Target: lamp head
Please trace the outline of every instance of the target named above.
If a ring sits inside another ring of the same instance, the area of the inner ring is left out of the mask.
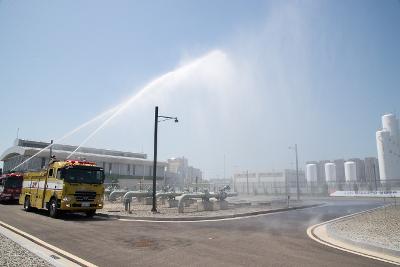
[[[175,123],[178,123],[178,119],[176,117],[175,119]]]

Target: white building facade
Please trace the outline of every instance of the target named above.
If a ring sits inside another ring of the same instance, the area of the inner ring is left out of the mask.
[[[250,194],[295,194],[297,191],[297,181],[296,170],[286,169],[282,171],[260,172],[247,172],[249,171],[234,173],[234,187],[235,191],[239,193]],[[299,184],[300,188],[304,188],[306,185],[305,172],[299,169]]]
[[[110,182],[117,179],[121,187],[126,187],[130,188],[134,187],[138,184],[151,184],[153,172],[153,161],[148,159],[146,154],[94,148],[82,147],[73,155],[72,159],[83,159],[96,163],[96,165],[103,168],[106,176],[106,182]],[[51,143],[19,139],[16,139],[12,147],[9,148],[0,156],[0,160],[3,161],[4,172],[13,170],[20,171],[30,171],[39,170],[48,165],[50,155],[50,151],[48,147]],[[65,160],[78,146],[59,144],[54,144],[52,148],[52,153],[58,160]],[[157,180],[164,180],[167,162],[158,161],[157,164]],[[35,154],[38,154],[30,160],[27,160]]]
[[[168,159],[167,163],[168,163],[166,176],[169,182],[168,183],[177,187],[183,188],[184,187],[191,187],[198,183],[202,182],[202,171],[199,169],[189,165],[187,158],[183,157],[179,157],[177,158],[172,158]]]

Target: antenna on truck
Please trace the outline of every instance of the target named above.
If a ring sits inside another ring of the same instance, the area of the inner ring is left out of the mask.
[[[49,149],[50,151],[49,156],[49,160],[51,160],[53,155],[52,156],[52,152],[53,140],[51,140]]]

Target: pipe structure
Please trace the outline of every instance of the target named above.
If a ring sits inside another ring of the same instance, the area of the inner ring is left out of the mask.
[[[124,200],[128,198],[137,197],[151,197],[152,195],[152,191],[129,191],[125,193],[122,199]],[[156,198],[174,198],[178,196],[182,195],[182,193],[176,192],[160,192],[156,193]]]
[[[128,191],[127,193],[126,191],[123,197],[123,201],[124,200],[128,198],[137,197],[151,197],[152,195],[152,191]]]
[[[170,198],[170,199],[174,198],[178,196],[180,196],[184,193],[178,192],[160,192],[156,194],[156,198]]]
[[[227,193],[227,197],[234,197],[238,196],[238,193],[236,192],[229,192],[231,193]]]
[[[193,194],[187,193],[189,194],[184,194],[179,197],[178,208],[178,213],[183,213],[184,211],[184,201],[191,198],[200,198],[206,201],[208,201],[210,197],[212,197],[210,193],[197,193]]]
[[[126,193],[128,191],[126,190],[115,190],[111,192],[108,198],[111,202],[112,201],[116,200],[117,197],[122,195]]]
[[[234,192],[227,192],[224,190],[220,190],[219,192],[215,193],[211,193],[207,191],[203,193],[189,193],[181,195],[179,199],[178,206],[178,212],[183,214],[184,210],[184,204],[185,200],[192,198],[196,198],[201,199],[208,202],[210,198],[214,198],[218,200],[218,201],[222,201],[226,199],[228,197],[233,197],[238,196],[238,193]]]

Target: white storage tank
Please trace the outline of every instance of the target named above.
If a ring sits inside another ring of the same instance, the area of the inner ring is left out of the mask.
[[[399,127],[399,123],[395,115],[391,114],[387,114],[382,117],[382,125],[383,129],[376,132],[376,137],[378,157],[379,164],[380,180],[387,180],[391,179],[396,180],[400,180],[400,146]]]
[[[325,166],[325,171],[326,181],[329,182],[335,182],[336,180],[336,165],[333,163],[326,163]]]
[[[344,165],[345,165],[345,177],[347,182],[350,182],[357,181],[356,170],[356,163],[351,161],[346,161]]]
[[[387,141],[390,139],[390,133],[387,131],[377,131],[376,134],[377,151],[378,157],[379,166],[380,178],[382,180],[388,180],[392,173],[392,168],[393,164],[391,164],[391,153],[388,152],[392,149],[390,142]]]
[[[317,165],[315,164],[307,164],[306,167],[306,177],[308,182],[317,182]]]
[[[393,114],[387,114],[382,116],[382,122],[383,130],[390,132],[390,135],[396,139],[397,142],[399,128],[398,121],[395,115]]]

